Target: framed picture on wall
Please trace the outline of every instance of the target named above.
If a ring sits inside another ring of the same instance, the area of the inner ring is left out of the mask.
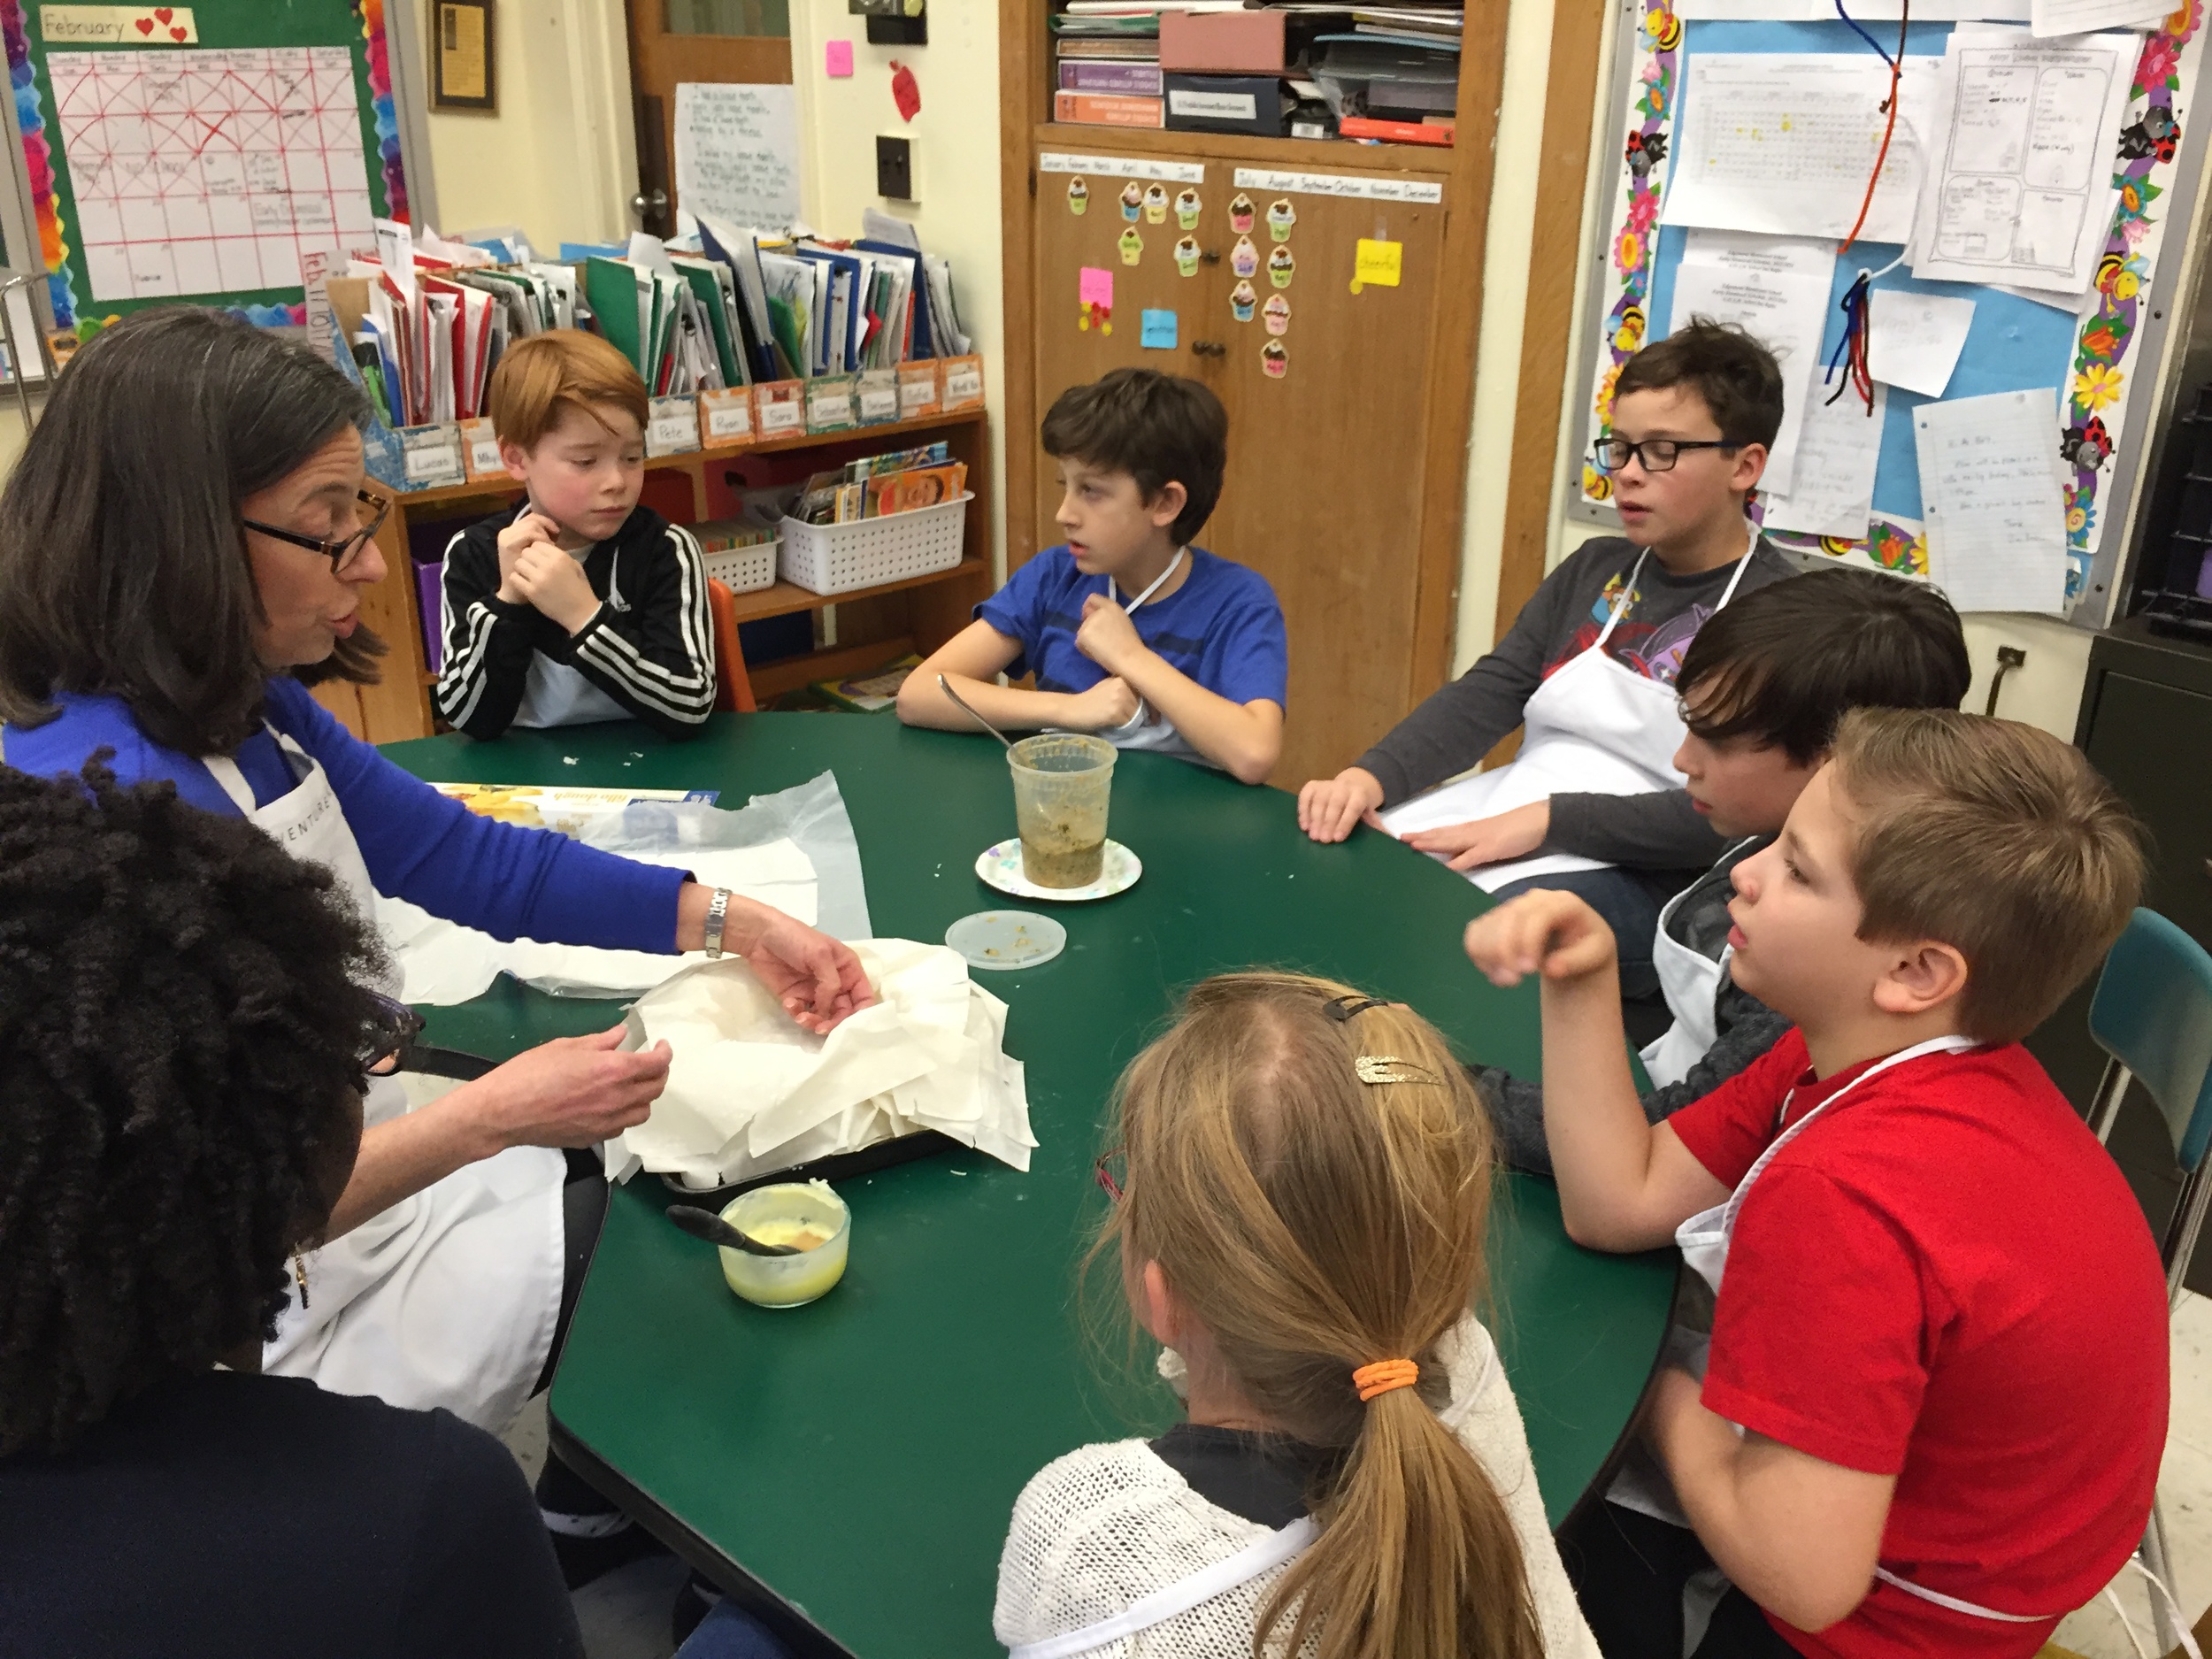
[[[438,109],[496,111],[494,70],[494,0],[433,0],[432,64],[433,67],[432,106]]]

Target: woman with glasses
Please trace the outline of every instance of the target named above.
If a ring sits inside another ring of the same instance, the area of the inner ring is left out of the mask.
[[[308,692],[317,679],[373,680],[381,645],[360,620],[361,597],[386,574],[372,534],[383,506],[364,482],[361,392],[307,349],[214,311],[180,305],[142,312],[100,334],[73,359],[0,502],[0,758],[39,775],[74,772],[101,749],[122,783],[165,779],[187,804],[255,823],[296,856],[327,869],[366,919],[380,892],[497,937],[664,953],[703,949],[742,953],[802,1023],[824,1031],[874,998],[849,949],[769,908],[661,870],[471,814],[351,738]],[[595,1164],[580,1153],[573,1179],[561,1149],[589,1148],[643,1118],[665,1081],[666,1051],[618,1052],[618,1030],[543,1045],[411,1113],[395,1078],[371,1086],[359,1156],[262,1358],[265,1370],[499,1426],[546,1381],[606,1200]],[[155,933],[173,919],[155,910],[143,922]]]

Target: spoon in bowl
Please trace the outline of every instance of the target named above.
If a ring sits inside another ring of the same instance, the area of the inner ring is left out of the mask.
[[[711,1244],[765,1256],[794,1256],[802,1253],[795,1246],[771,1244],[753,1239],[710,1211],[695,1206],[675,1205],[665,1210],[667,1218],[684,1232]]]
[[[937,677],[940,687],[953,703],[1010,749],[1013,747],[1013,741],[965,703],[952,688],[945,676],[941,672]]]

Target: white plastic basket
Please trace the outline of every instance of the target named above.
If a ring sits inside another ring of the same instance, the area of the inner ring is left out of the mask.
[[[808,525],[789,518],[783,519],[779,567],[783,579],[818,595],[834,595],[950,569],[961,563],[966,505],[975,497],[966,491],[954,500],[915,511],[837,525]]]
[[[772,541],[764,543],[703,553],[703,564],[707,575],[726,584],[734,595],[768,588],[776,580],[780,541]]]

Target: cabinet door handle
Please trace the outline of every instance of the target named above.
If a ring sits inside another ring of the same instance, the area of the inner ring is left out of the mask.
[[[1221,257],[1218,250],[1205,250],[1200,255],[1201,261],[1209,265],[1218,265]]]
[[[1223,342],[1202,340],[1192,342],[1191,349],[1194,354],[1203,357],[1226,357],[1226,347]]]

